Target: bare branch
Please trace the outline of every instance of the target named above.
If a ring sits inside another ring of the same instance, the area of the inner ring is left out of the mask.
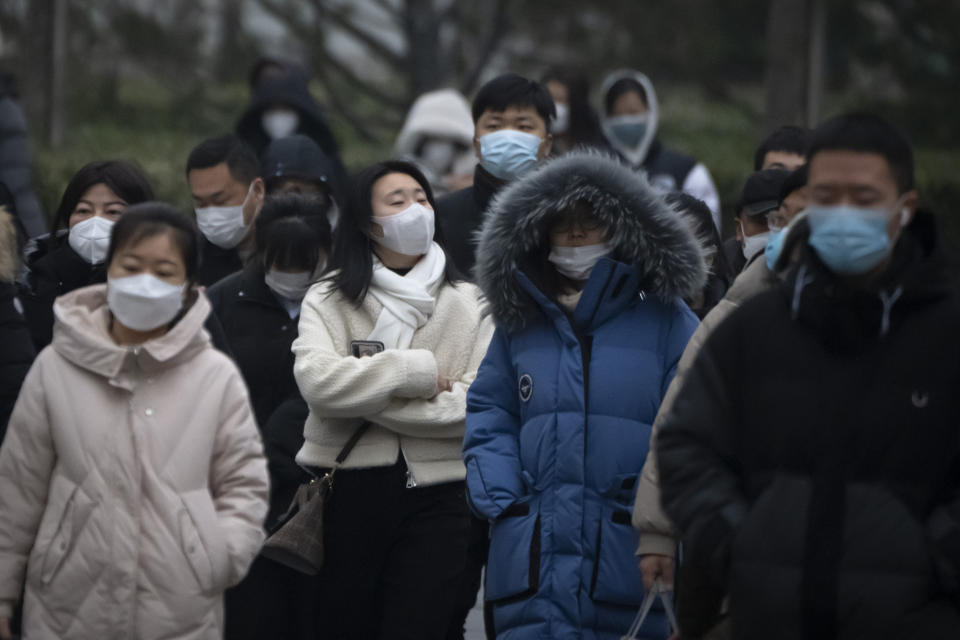
[[[409,106],[406,101],[390,94],[370,83],[364,80],[356,73],[329,51],[324,51],[324,63],[333,69],[351,85],[378,101],[383,103],[388,107],[402,112]]]
[[[507,28],[508,8],[507,0],[496,0],[493,10],[493,15],[490,25],[474,63],[468,68],[461,86],[461,91],[468,96],[472,92],[489,61],[502,39]]]
[[[356,110],[342,101],[338,90],[333,84],[325,69],[319,68],[316,74],[325,90],[325,97],[331,107],[339,113],[364,141],[378,144],[382,140],[373,132],[371,128],[379,124],[368,121],[357,114]]]
[[[318,18],[328,20],[349,35],[363,44],[373,53],[396,70],[402,72],[404,71],[404,56],[389,48],[374,35],[361,28],[355,23],[342,11],[336,11],[329,8],[323,0],[313,0],[312,5],[319,14]]]
[[[372,0],[373,4],[377,6],[390,16],[397,25],[401,27],[403,19],[402,11],[395,6],[388,0]]]

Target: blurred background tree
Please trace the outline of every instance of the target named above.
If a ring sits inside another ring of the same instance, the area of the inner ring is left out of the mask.
[[[301,61],[314,79],[310,88],[323,106],[350,168],[387,156],[410,103],[425,90],[451,86],[471,96],[481,82],[509,69],[539,78],[548,68],[571,67],[584,71],[597,92],[606,73],[623,66],[642,70],[654,80],[663,105],[662,137],[666,142],[703,160],[714,174],[727,210],[732,206],[743,180],[750,171],[754,145],[777,124],[801,124],[853,108],[874,109],[898,123],[918,147],[918,179],[924,198],[935,207],[954,244],[960,246],[960,223],[951,210],[960,203],[960,120],[953,111],[960,102],[960,0],[744,0],[734,3],[693,0],[575,2],[571,0],[475,1],[463,0],[111,0],[4,0],[0,5],[0,68],[16,73],[35,141],[35,181],[43,204],[52,211],[67,179],[83,162],[116,155],[137,160],[153,178],[161,197],[182,205],[189,204],[182,172],[187,151],[201,138],[230,130],[248,101],[247,76],[251,64],[263,54]],[[61,108],[62,136],[51,145],[52,105]],[[61,98],[51,105],[59,70]],[[55,51],[62,51],[62,64],[54,65]],[[56,15],[66,15],[58,31]]]

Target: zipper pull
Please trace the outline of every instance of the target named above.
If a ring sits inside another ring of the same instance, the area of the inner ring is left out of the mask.
[[[406,488],[409,489],[416,488],[417,484],[414,477],[411,472],[407,469],[406,476]]]

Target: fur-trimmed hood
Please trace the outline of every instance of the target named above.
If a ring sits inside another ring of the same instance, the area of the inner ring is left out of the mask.
[[[0,206],[0,282],[14,282],[17,273],[18,257],[18,252],[17,233],[12,216],[7,212],[5,207]]]
[[[517,277],[518,265],[528,255],[548,241],[545,221],[557,212],[569,209],[578,201],[592,205],[598,219],[607,227],[614,254],[620,261],[634,266],[646,291],[667,300],[677,297],[691,297],[704,287],[707,275],[702,246],[689,222],[658,195],[644,177],[616,160],[598,152],[576,152],[554,159],[502,190],[491,204],[480,232],[475,271],[476,279],[498,324],[512,329],[523,327],[537,311],[537,303],[524,289]]]

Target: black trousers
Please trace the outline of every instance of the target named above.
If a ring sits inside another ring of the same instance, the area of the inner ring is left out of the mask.
[[[465,484],[461,482],[418,488],[406,488],[406,466],[402,459],[390,467],[337,472],[333,491],[326,507],[324,530],[325,564],[321,575],[318,629],[318,638],[325,640],[371,640],[378,639],[443,640],[448,632],[461,600],[463,576],[467,569],[471,521],[465,498]]]

